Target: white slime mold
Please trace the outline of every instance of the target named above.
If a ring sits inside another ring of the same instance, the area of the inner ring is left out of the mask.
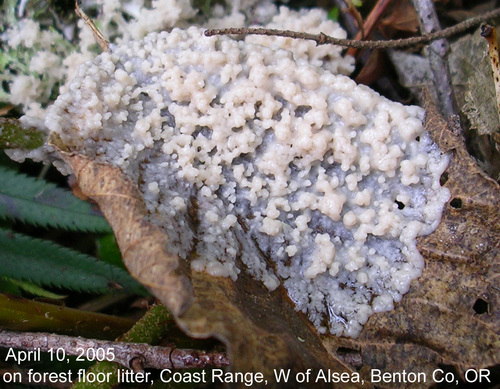
[[[190,261],[193,269],[236,280],[240,272],[247,272],[273,290],[282,283],[299,311],[304,311],[320,332],[356,337],[372,313],[391,310],[421,273],[425,263],[416,248],[416,236],[429,234],[436,228],[449,193],[438,181],[449,162],[423,128],[423,109],[392,102],[345,76],[331,73],[331,67],[347,69],[353,63],[338,56],[327,66],[315,53],[299,56],[287,42],[253,37],[241,42],[227,37],[204,37],[202,28],[149,34],[145,39],[113,47],[82,67],[66,92],[49,109],[45,125],[61,136],[64,142],[99,160],[121,168],[140,187],[151,219],[169,234],[171,249]],[[198,255],[194,260],[188,256],[194,250]]]

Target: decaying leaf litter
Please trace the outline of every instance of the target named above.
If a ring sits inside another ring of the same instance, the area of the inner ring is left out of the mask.
[[[457,40],[451,44],[448,62],[452,77],[453,92],[458,105],[461,109],[459,113],[463,123],[470,123],[469,128],[465,132],[468,147],[476,157],[481,166],[491,177],[498,178],[500,170],[500,157],[495,139],[498,135],[499,122],[494,80],[491,70],[491,63],[488,51],[488,43],[481,35],[481,29],[477,28],[467,35]],[[432,76],[427,59],[418,55],[399,51],[391,51],[390,55],[397,69],[401,84],[410,89],[416,94],[424,86],[432,86]]]
[[[395,310],[372,318],[359,338],[354,341],[346,339],[333,339],[334,347],[345,347],[360,351],[367,366],[373,367],[382,366],[389,371],[401,371],[401,361],[404,355],[406,371],[422,371],[431,375],[437,364],[452,366],[462,373],[481,360],[482,366],[492,366],[498,363],[499,344],[498,337],[498,314],[493,311],[498,299],[498,291],[495,285],[498,278],[498,243],[500,239],[498,205],[498,184],[479,169],[475,161],[468,155],[462,136],[445,121],[431,104],[427,104],[427,126],[433,133],[443,150],[453,151],[454,157],[447,171],[445,186],[449,188],[453,196],[438,228],[433,234],[419,239],[418,247],[426,259],[426,267],[423,274]],[[474,306],[478,300],[487,301],[488,312],[474,313]]]
[[[354,370],[337,357],[336,348],[356,350],[361,356],[364,369],[382,367],[387,371],[401,371],[401,355],[414,362],[414,370],[431,371],[439,363],[455,366],[460,370],[470,367],[485,367],[498,363],[498,314],[495,310],[497,297],[493,283],[498,272],[498,238],[499,232],[498,209],[498,185],[479,171],[469,157],[459,136],[453,132],[432,108],[427,107],[427,127],[444,152],[450,150],[455,154],[449,168],[445,185],[452,191],[452,199],[436,232],[420,240],[419,249],[428,261],[423,275],[393,312],[372,316],[358,340],[323,336],[319,338],[301,315],[297,315],[284,296],[269,293],[252,279],[243,278],[234,283],[230,280],[193,272],[165,250],[163,242],[167,238],[158,229],[143,220],[144,210],[136,189],[115,169],[97,164],[78,154],[61,151],[77,177],[82,191],[98,203],[115,231],[127,264],[131,272],[146,285],[176,314],[183,313],[177,318],[180,326],[193,336],[216,336],[228,344],[235,370],[271,371],[273,367],[292,366],[298,372],[308,367],[333,369],[338,372]],[[479,297],[488,303],[488,312],[471,321],[472,308]],[[429,314],[412,316],[416,305]],[[192,304],[189,282],[189,277],[196,297]],[[461,331],[448,332],[459,321]],[[251,289],[253,297],[249,301],[247,295]]]
[[[337,372],[354,371],[336,355],[340,347],[341,356],[347,349],[359,352],[368,380],[369,368],[383,368],[385,372],[407,370],[431,373],[440,364],[454,366],[463,371],[471,366],[484,367],[494,365],[498,360],[498,318],[494,311],[498,296],[494,283],[498,276],[498,242],[500,238],[498,208],[498,184],[483,174],[469,156],[460,137],[453,133],[436,111],[429,108],[428,127],[435,135],[444,150],[453,150],[455,156],[450,166],[446,184],[454,194],[455,203],[461,202],[461,207],[448,207],[436,232],[420,240],[419,247],[427,262],[423,275],[393,312],[372,316],[358,339],[337,338],[322,336],[321,343],[301,314],[297,315],[284,296],[276,293],[272,294],[249,277],[234,283],[227,279],[194,272],[191,279],[196,299],[187,311],[177,318],[179,324],[190,336],[214,336],[228,343],[234,370],[238,371],[255,370],[272,375],[272,369],[288,365],[298,372],[308,368],[330,368]],[[129,215],[137,212],[133,205],[139,202],[122,189],[117,191],[113,188],[130,187],[126,178],[120,183],[120,172],[109,167],[96,165],[78,155],[65,156],[77,175],[82,191],[98,203],[112,226],[122,232],[117,235],[128,269],[174,312],[182,310],[190,301],[189,295],[184,292],[186,275],[173,276],[175,282],[168,282],[165,270],[172,259],[161,250],[161,244],[148,243],[158,233],[138,217],[123,224],[123,209],[131,208]],[[486,300],[489,313],[479,315],[474,314],[473,307],[477,299]],[[127,239],[120,239],[120,235],[129,235],[127,231],[138,231]],[[169,289],[172,284],[176,288],[173,296]],[[152,253],[149,262],[145,253]],[[149,252],[147,247],[157,247]],[[471,175],[475,182],[471,186]],[[464,188],[472,191],[464,193]]]

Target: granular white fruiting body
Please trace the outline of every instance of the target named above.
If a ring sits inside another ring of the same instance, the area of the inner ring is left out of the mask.
[[[278,46],[238,41],[225,37],[204,37],[202,28],[193,28],[150,34],[145,39],[114,47],[81,67],[78,76],[50,110],[45,124],[66,143],[95,158],[121,168],[141,189],[152,221],[166,229],[173,249],[182,257],[192,261],[192,269],[237,280],[239,273],[246,271],[273,291],[281,282],[298,309],[305,312],[320,332],[356,337],[372,313],[390,310],[408,290],[411,282],[421,274],[424,262],[416,247],[416,237],[434,231],[450,193],[439,185],[439,178],[449,162],[422,127],[423,109],[392,102],[345,76],[326,71],[317,57],[294,57],[293,51]]]

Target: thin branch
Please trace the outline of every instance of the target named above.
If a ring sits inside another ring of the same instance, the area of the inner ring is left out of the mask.
[[[93,22],[83,11],[79,6],[78,1],[79,0],[75,0],[75,13],[84,20],[84,21],[91,30],[98,44],[99,44],[103,51],[107,51],[109,47],[109,41],[105,39],[101,32],[99,31]]]
[[[178,349],[169,347],[153,346],[146,344],[107,341],[45,333],[0,331],[0,347],[27,350],[40,350],[40,352],[47,352],[61,348],[65,350],[66,355],[78,356],[87,354],[88,349],[90,355],[99,355],[96,350],[103,350],[98,352],[108,357],[109,361],[118,363],[128,368],[145,369],[145,368],[162,369],[166,368],[183,369],[213,367],[224,367],[229,366],[229,361],[225,353],[217,352],[209,352],[187,349]]]
[[[433,74],[433,82],[437,96],[437,103],[442,114],[447,118],[458,113],[458,107],[454,97],[453,92],[451,77],[447,63],[446,57],[449,51],[449,46],[448,41],[444,38],[432,41],[424,52],[429,62],[430,67]],[[419,21],[420,29],[423,34],[431,34],[437,31],[442,31],[433,0],[412,0],[412,3],[417,13]]]
[[[465,31],[470,28],[490,19],[500,16],[500,8],[494,10],[473,18],[468,19],[454,26],[432,33],[405,39],[381,41],[363,41],[347,39],[340,39],[329,36],[323,33],[315,34],[306,33],[287,30],[281,30],[261,28],[238,28],[216,29],[209,29],[205,31],[205,36],[224,35],[248,35],[252,34],[261,35],[286,37],[296,39],[303,39],[315,41],[317,45],[330,44],[346,47],[376,49],[399,49],[427,43],[439,39],[448,38]]]

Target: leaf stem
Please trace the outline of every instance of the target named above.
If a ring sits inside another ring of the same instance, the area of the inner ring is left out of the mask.
[[[48,331],[80,336],[97,337],[113,339],[122,334],[133,326],[134,321],[129,319],[97,313],[87,312],[61,306],[29,300],[24,298],[4,294],[0,294],[0,327],[12,330],[21,331]]]

